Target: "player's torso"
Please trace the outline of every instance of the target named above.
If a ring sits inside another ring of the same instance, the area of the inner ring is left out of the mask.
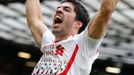
[[[75,59],[77,55],[79,48],[78,44],[77,43],[74,39],[69,39],[71,40],[67,40],[56,43],[53,43],[45,44],[41,50],[42,50],[43,54],[43,55],[39,62],[35,68],[32,75],[67,75],[68,71],[69,73],[70,67],[73,71],[72,67],[77,68],[77,64],[74,65],[72,64],[77,61],[74,61]]]

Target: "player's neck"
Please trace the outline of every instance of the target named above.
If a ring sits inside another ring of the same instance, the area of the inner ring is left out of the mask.
[[[75,33],[76,32],[71,32],[71,33],[63,35],[59,34],[55,34],[55,38],[56,36],[55,41],[59,41],[57,42],[64,40],[65,40],[69,37],[73,35],[77,34],[77,32]]]
[[[63,36],[55,35],[56,36],[55,41],[58,42],[66,39],[70,36],[72,35],[67,35]]]

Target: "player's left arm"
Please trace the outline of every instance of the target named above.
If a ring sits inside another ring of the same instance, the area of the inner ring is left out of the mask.
[[[103,37],[106,31],[108,23],[112,14],[116,7],[117,1],[119,0],[101,0],[101,6],[97,13],[94,17],[89,23],[88,28],[88,36],[94,39],[99,39]]]

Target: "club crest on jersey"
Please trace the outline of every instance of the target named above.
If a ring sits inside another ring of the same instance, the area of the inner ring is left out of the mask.
[[[56,47],[53,43],[52,45],[48,45],[44,46],[44,49],[46,50],[43,51],[44,55],[50,55],[63,56],[64,51],[64,47],[61,45],[57,45]],[[54,49],[55,49],[55,50],[54,51]]]

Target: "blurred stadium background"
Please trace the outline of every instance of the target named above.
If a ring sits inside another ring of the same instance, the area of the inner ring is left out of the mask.
[[[27,24],[25,14],[25,0],[0,0],[0,75],[30,75],[34,67],[40,58],[42,54],[36,46],[32,36],[27,26]],[[100,55],[99,59],[96,60],[93,66],[93,71],[92,69],[91,75],[134,75],[134,0],[120,0],[117,6],[116,10],[113,14],[111,20],[110,19],[108,30],[106,35],[99,50],[100,50]],[[41,2],[42,12],[44,16],[45,21],[44,19],[46,25],[51,29],[52,18],[52,14],[56,7],[60,4],[59,0],[42,0]],[[88,10],[91,17],[93,17],[98,9],[100,4],[100,0],[81,0],[85,6]]]

